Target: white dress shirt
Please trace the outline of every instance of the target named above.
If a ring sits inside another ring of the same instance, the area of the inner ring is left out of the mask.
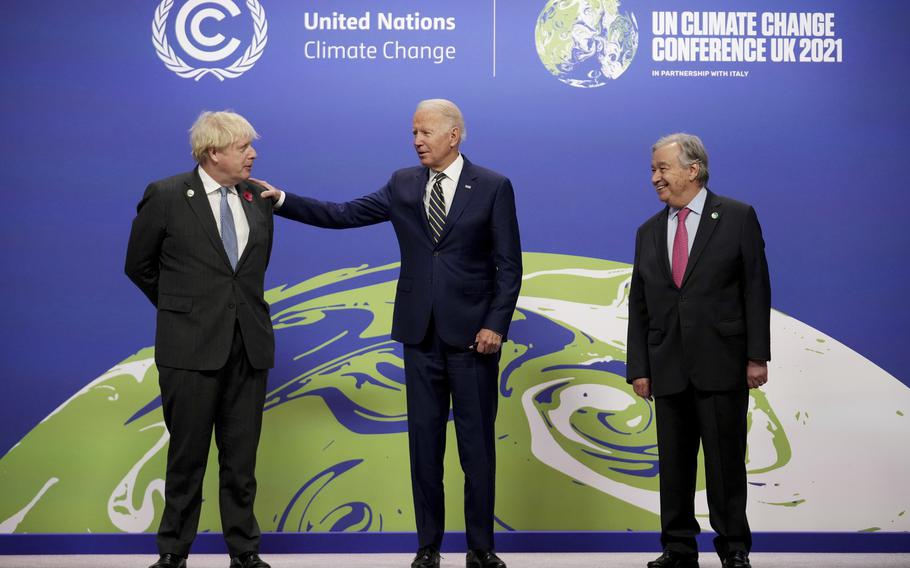
[[[443,172],[446,176],[441,182],[442,189],[445,203],[445,211],[448,216],[456,190],[459,178],[465,161],[460,153],[456,158]],[[425,189],[424,202],[426,212],[429,216],[429,210],[430,198],[436,174],[439,173],[431,169],[429,179]]]
[[[249,225],[235,186],[229,186],[227,194],[228,204],[231,210],[238,242],[238,260],[242,255],[249,238]],[[200,177],[215,219],[219,234],[221,234],[221,199],[220,189],[221,185],[205,172],[204,168],[198,166],[198,172]]]
[[[688,237],[687,251],[691,252],[696,234],[703,211],[707,195],[705,188],[703,186],[686,207],[691,210],[685,220]],[[667,241],[668,253],[672,270],[673,252],[673,245],[677,228],[679,208],[670,207],[668,216],[667,235]]]

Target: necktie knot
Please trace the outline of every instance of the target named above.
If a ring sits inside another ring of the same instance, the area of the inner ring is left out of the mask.
[[[678,221],[684,223],[687,217],[691,211],[688,207],[684,207],[679,211],[677,215],[678,217]]]

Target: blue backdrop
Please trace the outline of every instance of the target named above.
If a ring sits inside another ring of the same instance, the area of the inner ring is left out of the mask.
[[[635,228],[660,208],[649,182],[650,146],[662,134],[683,130],[701,135],[711,155],[711,189],[754,204],[763,223],[772,278],[774,307],[830,335],[910,386],[910,323],[907,212],[903,167],[910,152],[906,30],[910,7],[903,1],[716,1],[628,0],[619,9],[636,15],[639,46],[625,73],[597,88],[574,88],[547,71],[535,45],[535,29],[547,1],[341,0],[261,1],[268,21],[267,44],[258,62],[236,79],[182,78],[164,66],[151,39],[156,0],[6,2],[2,22],[2,151],[7,190],[0,239],[4,260],[0,293],[6,299],[0,329],[0,450],[6,451],[63,401],[114,363],[153,343],[153,309],[122,273],[125,246],[136,204],[147,182],[192,168],[186,131],[201,110],[231,108],[247,117],[261,133],[254,174],[287,189],[326,199],[345,200],[377,189],[394,169],[416,163],[410,135],[412,109],[421,98],[446,97],[460,104],[470,133],[461,150],[473,161],[507,174],[514,182],[524,250],[632,262]],[[842,63],[653,62],[651,12],[663,10],[818,11],[835,13],[835,35],[843,41]],[[340,235],[279,221],[267,288],[340,267],[397,261],[394,234],[385,224]],[[438,64],[430,60],[332,60],[308,58],[306,41],[381,45],[388,40],[411,44],[455,46],[456,58]],[[454,30],[395,31],[371,30],[306,30],[305,13],[390,13],[453,17]],[[245,5],[243,17],[203,21],[202,32],[250,41],[251,27]],[[747,70],[746,77],[653,76],[660,70]],[[172,32],[179,1],[168,18],[170,44],[182,54]]]

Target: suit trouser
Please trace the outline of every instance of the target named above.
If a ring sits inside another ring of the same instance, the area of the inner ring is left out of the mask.
[[[158,532],[157,541],[160,554],[170,553],[187,556],[197,532],[202,502],[202,487],[213,430],[218,450],[219,472],[219,503],[223,534],[231,556],[259,550],[260,530],[253,509],[257,486],[255,478],[256,452],[260,435],[268,371],[253,369],[247,357],[239,325],[236,324],[230,355],[224,367],[216,371],[196,371],[159,367],[159,378],[165,422],[170,434],[165,485],[165,506]]]
[[[493,550],[493,524],[495,489],[495,435],[494,426],[498,402],[497,386],[499,354],[481,355],[465,347],[447,345],[436,332],[435,324],[431,321],[426,338],[419,344],[404,346],[411,475],[419,547],[440,547],[444,531],[445,509],[443,482],[443,463],[451,399],[460,461],[465,476],[464,493],[465,524],[468,548],[478,550]]]
[[[661,541],[664,548],[685,553],[697,553],[696,535],[700,532],[694,509],[699,441],[703,449],[710,524],[717,534],[713,545],[722,559],[735,550],[750,551],[752,540],[746,515],[747,487],[745,460],[749,393],[747,389],[715,392],[699,391],[690,386],[684,392],[655,398],[660,471]]]

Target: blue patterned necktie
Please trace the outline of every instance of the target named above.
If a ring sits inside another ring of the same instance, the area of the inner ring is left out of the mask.
[[[238,259],[238,244],[236,231],[232,213],[228,200],[228,189],[220,186],[219,190],[221,194],[220,213],[221,236],[224,247],[232,268],[236,270]]]
[[[429,202],[428,217],[431,230],[433,234],[434,243],[438,243],[445,226],[446,215],[445,206],[445,202],[441,185],[441,181],[447,176],[441,172],[435,175]]]

